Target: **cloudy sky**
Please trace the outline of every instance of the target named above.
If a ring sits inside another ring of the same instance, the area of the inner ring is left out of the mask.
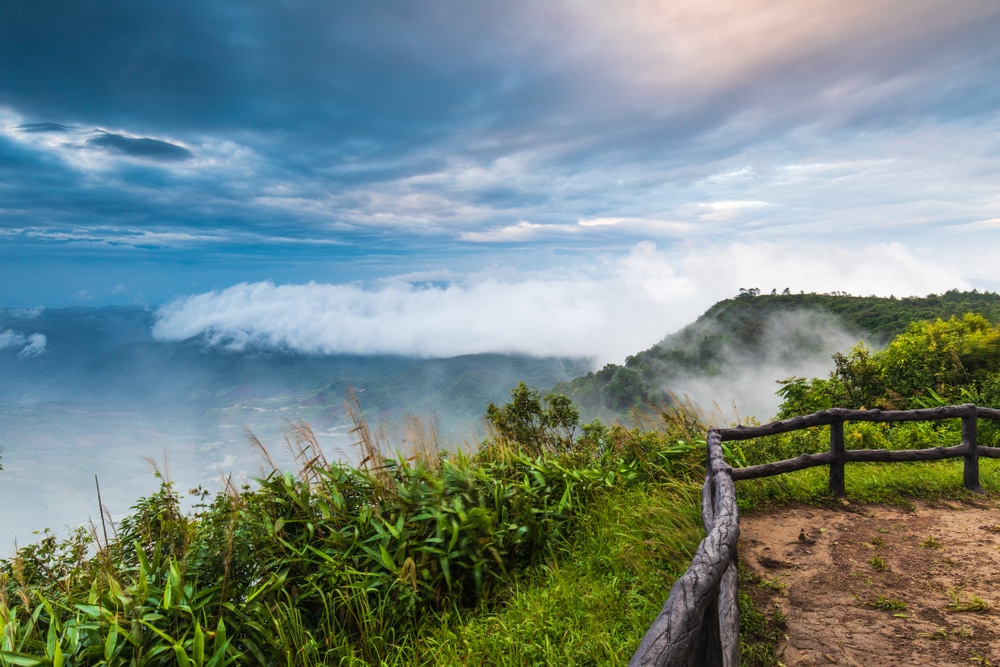
[[[907,295],[957,288],[1000,289],[1000,5],[992,0],[549,1],[327,2],[61,0],[0,3],[0,306],[26,308],[133,303],[163,308],[157,334],[166,340],[205,333],[230,346],[256,342],[312,351],[390,351],[436,355],[489,350],[597,355],[608,360],[642,349],[742,287]]]

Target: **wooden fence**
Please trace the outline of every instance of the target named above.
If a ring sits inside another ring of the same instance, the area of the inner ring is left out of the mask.
[[[902,411],[832,409],[756,427],[710,429],[707,436],[707,470],[702,495],[702,515],[706,536],[699,546],[689,568],[674,584],[667,600],[629,663],[630,667],[674,667],[713,666],[736,667],[739,662],[739,626],[736,549],[739,533],[738,514],[734,481],[775,475],[828,464],[830,491],[837,496],[845,495],[844,469],[847,462],[882,462],[923,461],[963,457],[964,461],[964,487],[970,491],[981,492],[979,477],[979,457],[1000,458],[1000,447],[980,447],[977,441],[978,419],[1000,420],[1000,410],[966,405]],[[843,426],[845,421],[887,422],[940,420],[953,418],[962,419],[961,443],[955,446],[910,450],[846,450]],[[801,455],[794,459],[734,469],[725,460],[722,442],[755,438],[826,425],[830,426],[830,450],[824,453]]]

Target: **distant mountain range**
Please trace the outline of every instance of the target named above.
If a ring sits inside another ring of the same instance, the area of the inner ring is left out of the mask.
[[[387,417],[436,413],[444,426],[454,427],[483,417],[487,403],[505,400],[511,387],[523,380],[545,388],[588,371],[590,363],[586,359],[540,358],[495,354],[468,355],[445,359],[423,359],[389,355],[311,355],[271,350],[235,351],[209,346],[197,338],[181,342],[154,341],[151,332],[156,314],[140,307],[62,308],[38,311],[0,310],[0,334],[15,342],[0,350],[0,402],[13,403],[62,401],[195,406],[207,410],[265,401],[308,406],[339,412],[349,388],[357,392],[365,412]],[[32,336],[45,336],[44,352],[24,354]]]
[[[588,417],[623,418],[632,407],[671,401],[694,385],[751,369],[773,383],[783,373],[802,375],[860,340],[878,348],[912,322],[976,311],[995,321],[1000,320],[1000,294],[950,291],[942,295],[902,299],[831,294],[767,294],[745,289],[740,296],[716,303],[696,321],[650,348],[592,373],[587,359],[541,358],[495,354],[468,355],[445,359],[422,359],[389,355],[310,355],[272,350],[234,351],[212,346],[197,338],[181,342],[156,342],[151,333],[156,313],[141,307],[74,308],[34,311],[0,310],[0,403],[89,402],[183,406],[207,411],[256,404],[308,407],[325,418],[343,417],[343,401],[349,389],[357,392],[366,414],[394,419],[408,413],[437,416],[447,430],[482,419],[488,402],[504,402],[510,389],[522,380],[545,391],[551,388],[572,398]],[[39,335],[44,337],[44,350],[38,353]]]
[[[96,513],[95,476],[99,476],[105,505],[118,517],[134,500],[155,490],[157,483],[146,460],[152,460],[183,490],[201,485],[218,489],[221,475],[240,485],[264,473],[260,453],[247,445],[247,430],[259,437],[280,467],[295,466],[282,438],[289,421],[304,421],[313,428],[328,458],[357,461],[352,423],[344,404],[347,393],[354,390],[369,424],[395,434],[388,444],[405,448],[403,418],[410,412],[428,428],[435,422],[442,446],[475,445],[484,434],[486,404],[505,401],[521,379],[544,388],[589,371],[588,360],[484,354],[442,359],[423,359],[398,356],[310,355],[263,349],[237,352],[210,346],[198,338],[177,342],[156,341],[151,333],[156,313],[136,306],[40,310],[0,310],[0,507],[20,507],[0,523],[0,556],[9,553],[15,539],[24,545],[33,530],[77,525]]]

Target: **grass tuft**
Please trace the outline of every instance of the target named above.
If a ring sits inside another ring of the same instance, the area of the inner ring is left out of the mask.
[[[874,556],[868,561],[872,568],[878,571],[885,571],[888,567],[887,562],[882,558],[878,556]]]
[[[890,598],[879,593],[872,597],[862,601],[863,605],[875,608],[884,611],[901,612],[906,610],[907,606],[905,602],[897,598]]]
[[[946,605],[945,609],[950,612],[955,613],[963,613],[967,612],[976,613],[987,613],[991,608],[991,604],[974,594],[967,595],[961,594],[957,590],[953,590],[949,592],[953,601]]]

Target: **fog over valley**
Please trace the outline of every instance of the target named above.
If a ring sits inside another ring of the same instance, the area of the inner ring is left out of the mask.
[[[544,388],[587,371],[590,360],[486,354],[441,358],[422,358],[393,355],[310,354],[260,345],[235,351],[200,337],[178,342],[157,341],[152,334],[157,312],[137,306],[40,310],[28,317],[16,310],[0,311],[0,340],[9,341],[0,352],[0,464],[0,505],[19,509],[5,514],[0,530],[0,551],[10,552],[15,537],[23,546],[34,531],[47,526],[61,532],[92,517],[98,518],[94,474],[100,478],[104,503],[118,519],[138,498],[155,490],[159,484],[147,459],[152,459],[184,491],[200,484],[216,490],[225,474],[238,485],[263,474],[262,456],[247,445],[247,431],[255,433],[281,467],[292,464],[283,436],[289,421],[304,421],[314,430],[330,459],[356,460],[351,420],[343,403],[350,389],[355,391],[367,417],[398,429],[407,412],[437,426],[443,439],[452,443],[477,442],[483,436],[483,415],[488,401],[501,401],[521,378]],[[32,340],[45,339],[44,350],[35,354]]]
[[[486,404],[505,402],[512,387],[522,380],[543,391],[601,368],[611,355],[545,356],[551,345],[528,334],[545,330],[544,321],[523,319],[524,344],[504,354],[485,351],[456,356],[432,355],[436,348],[412,344],[445,327],[405,313],[386,328],[379,299],[394,298],[397,286],[388,287],[367,313],[352,314],[389,333],[367,350],[342,351],[351,346],[350,332],[328,332],[320,325],[298,329],[281,314],[294,311],[299,293],[310,299],[325,291],[334,296],[300,322],[334,327],[338,319],[335,287],[313,286],[287,289],[264,283],[181,301],[157,310],[138,307],[0,310],[0,370],[4,377],[0,399],[0,505],[19,508],[7,513],[0,529],[0,550],[7,552],[34,539],[33,532],[48,527],[60,533],[98,516],[94,476],[99,477],[104,504],[117,521],[137,499],[159,487],[153,464],[183,491],[202,485],[214,492],[228,476],[238,487],[268,473],[260,453],[247,444],[248,431],[261,439],[280,468],[292,468],[292,457],[283,440],[289,422],[305,421],[314,431],[328,458],[356,462],[352,421],[344,402],[352,390],[370,422],[386,424],[398,444],[404,419],[409,413],[438,429],[443,446],[476,446],[484,435]],[[846,350],[863,338],[828,314],[798,311],[767,316],[754,331],[752,341],[714,347],[710,373],[697,373],[667,364],[658,370],[661,394],[687,398],[704,407],[718,423],[753,414],[766,421],[778,404],[776,379],[823,374],[831,370],[831,353]],[[696,354],[698,346],[724,333],[721,326],[704,317],[659,343],[665,353]],[[448,289],[409,287],[427,300],[474,302],[470,294],[450,294]],[[487,337],[469,350],[504,346]],[[566,318],[573,304],[565,304],[553,314]],[[240,325],[249,312],[259,327]],[[580,406],[586,420],[601,414]],[[567,328],[556,322],[552,342]],[[412,354],[378,353],[401,348]],[[411,335],[397,330],[410,321]]]

